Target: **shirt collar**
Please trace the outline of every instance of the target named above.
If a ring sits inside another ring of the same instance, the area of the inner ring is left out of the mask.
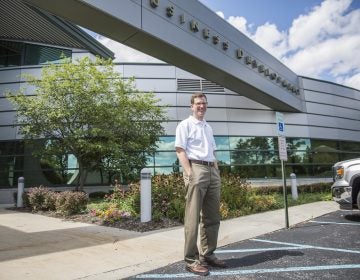
[[[204,119],[201,121],[197,119],[191,115],[189,116],[191,117],[189,117],[192,122],[196,125],[200,124],[201,125],[206,125],[207,123],[205,119]]]

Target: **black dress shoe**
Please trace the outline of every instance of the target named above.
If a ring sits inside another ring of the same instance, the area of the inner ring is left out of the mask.
[[[197,263],[198,264],[190,265],[186,265],[186,268],[188,271],[197,275],[203,276],[207,276],[209,274],[209,270],[205,267]]]
[[[216,259],[205,258],[201,263],[201,265],[207,267],[205,266],[209,266],[221,268],[226,268],[228,267],[226,263],[223,261],[219,259],[215,258]]]

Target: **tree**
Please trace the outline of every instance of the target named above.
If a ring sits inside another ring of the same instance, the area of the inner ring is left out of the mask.
[[[261,137],[246,137],[240,138],[234,149],[231,154],[233,159],[233,164],[236,166],[232,169],[241,175],[240,176],[247,178],[256,177],[264,177],[273,172],[273,168],[265,165],[267,163],[271,162],[274,158],[274,148],[273,138]]]
[[[125,176],[135,168],[139,168],[145,165],[147,155],[153,153],[156,148],[156,142],[164,132],[161,122],[166,120],[165,108],[158,106],[158,102],[153,93],[140,92],[135,88],[134,79],[124,79],[114,69],[112,61],[98,58],[93,62],[86,56],[73,63],[69,60],[59,65],[48,65],[43,68],[41,81],[31,75],[26,76],[27,83],[35,87],[35,96],[25,95],[24,88],[17,92],[8,92],[7,97],[15,106],[17,110],[17,121],[25,140],[35,143],[39,143],[38,139],[45,139],[35,150],[37,155],[62,156],[73,154],[77,159],[79,171],[79,186],[82,190],[89,171],[102,169],[114,174],[115,170],[121,176]]]

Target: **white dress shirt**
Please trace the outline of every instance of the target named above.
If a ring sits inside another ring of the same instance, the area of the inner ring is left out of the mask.
[[[188,159],[199,160],[214,162],[215,160],[214,151],[216,150],[216,146],[211,126],[204,120],[200,121],[193,117],[194,116],[189,116],[188,118],[179,123],[176,129],[175,147],[179,147],[185,150]]]

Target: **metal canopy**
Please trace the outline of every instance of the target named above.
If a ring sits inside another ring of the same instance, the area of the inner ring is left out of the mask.
[[[42,11],[19,0],[0,0],[0,39],[5,40],[23,41],[60,46],[70,48],[75,48],[88,50],[95,55],[99,55],[106,58],[113,57],[113,53],[84,31],[71,23],[63,20],[44,11]]]
[[[60,17],[110,38],[212,81],[264,105],[279,111],[300,112],[305,110],[303,95],[297,75],[235,28],[211,11],[197,0],[124,0],[120,1],[112,0],[64,0],[60,1],[38,0],[22,0]]]

